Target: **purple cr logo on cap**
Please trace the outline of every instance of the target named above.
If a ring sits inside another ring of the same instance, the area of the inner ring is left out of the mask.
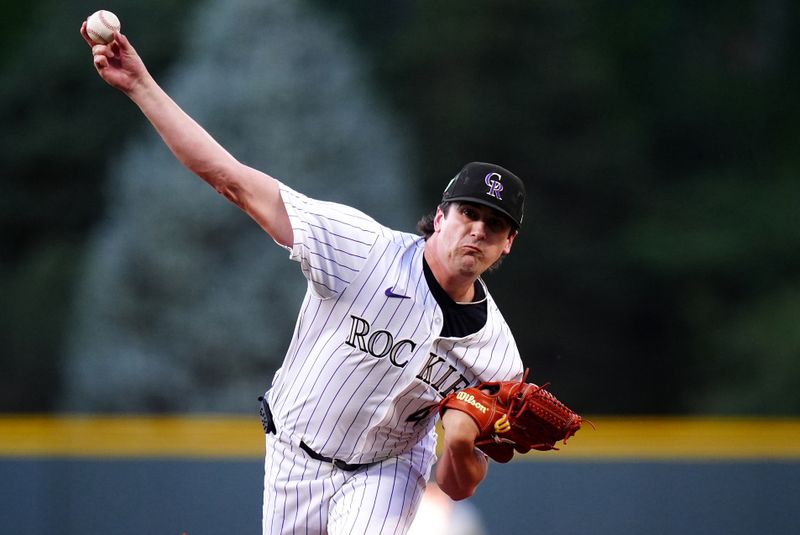
[[[486,193],[488,195],[497,198],[498,200],[502,200],[502,196],[503,186],[501,182],[500,182],[502,178],[500,174],[495,172],[491,172],[485,176],[485,182],[489,189]],[[496,180],[492,178],[496,176]]]

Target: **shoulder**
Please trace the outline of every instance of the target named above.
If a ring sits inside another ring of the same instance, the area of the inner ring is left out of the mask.
[[[373,218],[357,209],[344,204],[316,199],[299,192],[282,183],[278,182],[282,199],[291,217],[305,218],[322,217],[345,221],[352,224],[361,223],[365,226],[378,224]]]

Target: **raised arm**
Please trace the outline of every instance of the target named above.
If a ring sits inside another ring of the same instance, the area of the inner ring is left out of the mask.
[[[279,244],[291,246],[293,242],[293,235],[289,219],[280,195],[278,183],[268,175],[241,163],[222,147],[195,121],[179,107],[155,81],[126,37],[118,32],[114,32],[114,41],[107,45],[93,43],[87,34],[85,21],[81,27],[80,33],[92,49],[95,68],[102,79],[128,96],[141,110],[179,161],[188,169],[200,177],[220,193],[247,213]]]

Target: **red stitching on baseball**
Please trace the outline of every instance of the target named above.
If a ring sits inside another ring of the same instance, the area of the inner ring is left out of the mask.
[[[105,15],[106,11],[102,10],[98,13],[98,17],[100,21],[105,27],[109,29],[113,32],[116,28],[105,19]]]

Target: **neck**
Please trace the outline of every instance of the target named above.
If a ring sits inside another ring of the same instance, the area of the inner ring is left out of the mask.
[[[432,273],[441,287],[448,295],[452,299],[458,303],[465,303],[470,302],[474,299],[475,293],[474,289],[476,278],[471,276],[465,276],[449,271],[436,253],[435,242],[431,243],[430,238],[425,246],[424,255],[426,261]]]

